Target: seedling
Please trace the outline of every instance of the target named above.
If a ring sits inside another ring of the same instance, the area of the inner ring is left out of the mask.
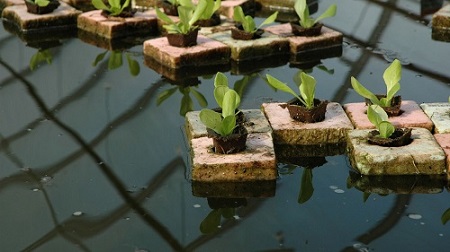
[[[114,16],[119,16],[124,10],[126,8],[130,5],[130,0],[125,0],[125,2],[123,2],[123,5],[121,0],[108,0],[109,7],[102,1],[104,0],[92,0],[92,3],[96,9],[103,10],[109,13],[109,15]]]
[[[52,55],[49,49],[41,50],[40,48],[31,58],[29,64],[30,70],[32,70],[33,71],[39,64],[43,62],[47,62],[47,64],[51,64],[52,62]]]
[[[332,5],[328,7],[328,9],[317,18],[315,19],[311,17],[310,17],[308,5],[307,6],[306,0],[297,0],[294,6],[295,11],[297,14],[300,20],[299,21],[300,26],[301,26],[306,29],[312,27],[321,20],[327,18],[335,16],[337,8],[336,4],[332,4]]]
[[[315,89],[316,85],[316,80],[312,76],[307,74],[301,71],[299,75],[300,77],[300,81],[298,77],[293,80],[297,82],[296,83],[300,82],[299,88],[300,96],[294,91],[286,84],[282,82],[268,74],[266,75],[269,85],[278,90],[292,94],[296,98],[308,109],[314,108]]]
[[[158,17],[162,20],[168,24],[163,26],[167,31],[169,33],[183,34],[187,34],[198,28],[193,24],[198,21],[202,14],[208,6],[207,0],[200,0],[197,6],[194,7],[190,6],[178,6],[178,13],[180,20],[177,22],[175,22],[164,13],[159,10],[159,8],[155,9]]]
[[[199,18],[199,20],[206,20],[211,18],[216,11],[220,8],[221,4],[221,0],[215,0],[217,1],[211,0],[206,0],[207,4],[206,8],[205,9],[201,14]]]
[[[379,136],[382,138],[388,138],[394,133],[395,129],[395,128],[388,120],[388,116],[384,109],[377,105],[371,105],[368,107],[367,114],[368,118],[371,123],[375,125],[375,126],[379,132]]]
[[[240,6],[236,6],[234,9],[233,19],[237,22],[242,24],[244,31],[250,33],[254,33],[263,26],[269,24],[273,23],[276,19],[278,14],[278,11],[275,12],[267,18],[257,27],[255,22],[253,18],[249,15],[245,16],[244,12]]]
[[[399,80],[400,82],[402,72],[401,71],[401,65],[399,60],[395,59],[389,67],[384,71],[383,78],[386,85],[386,97],[380,98],[379,100],[377,96],[367,89],[358,81],[352,75],[351,79],[351,83],[354,90],[360,95],[365,98],[369,99],[373,104],[378,105],[382,107],[392,107],[392,100],[395,95],[400,89],[400,85]]]
[[[224,74],[219,72],[216,76],[214,83],[215,87],[214,92],[214,96],[218,105],[223,111],[220,113],[210,109],[202,109],[199,115],[201,121],[206,127],[211,129],[220,135],[224,137],[230,135],[236,127],[236,110],[240,103],[240,97],[236,91],[228,87],[228,79]]]
[[[31,3],[33,3],[41,7],[43,7],[47,6],[50,2],[49,0],[25,0]]]

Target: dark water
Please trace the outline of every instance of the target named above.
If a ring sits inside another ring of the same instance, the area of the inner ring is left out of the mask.
[[[378,195],[347,185],[352,180],[347,157],[343,155],[326,157],[326,163],[312,170],[281,164],[274,198],[247,198],[220,210],[212,210],[207,199],[193,196],[189,175],[189,155],[183,131],[184,118],[179,114],[183,96],[191,96],[195,110],[201,108],[192,94],[185,89],[178,89],[166,100],[157,106],[158,94],[175,87],[145,65],[141,45],[125,51],[140,64],[140,73],[135,77],[130,74],[124,53],[123,66],[108,71],[107,57],[93,67],[96,56],[106,51],[77,39],[65,39],[60,46],[51,48],[52,64],[41,63],[32,72],[29,67],[30,58],[38,51],[0,27],[0,251],[164,251],[179,250],[214,251],[444,251],[448,248],[449,226],[441,223],[441,216],[450,206],[450,197],[445,183],[412,179],[401,186],[392,181],[372,182],[368,184],[386,194],[386,187],[424,193]],[[350,76],[355,76],[371,90],[383,93],[382,72],[395,57],[403,62],[402,99],[420,102],[443,102],[448,101],[450,80],[449,64],[450,44],[432,39],[428,1],[399,0],[395,1],[338,1],[337,17],[323,21],[326,25],[343,33],[345,37],[342,56],[321,60],[322,65],[333,72],[313,68],[312,75],[318,80],[317,97],[343,103],[362,101],[350,87]],[[242,108],[258,108],[263,101],[283,101],[289,98],[287,94],[273,92],[256,74],[245,87]],[[260,70],[261,75],[269,73],[288,83],[299,69],[286,64],[279,67]],[[206,96],[210,106],[214,106],[212,78],[202,75],[197,90]],[[304,203],[298,203],[301,190],[312,186],[314,190],[312,197]],[[320,13],[333,2],[327,0],[318,2]],[[227,73],[231,83],[240,80],[245,76]],[[203,234],[199,228],[205,219],[204,224],[212,234]],[[447,3],[435,0],[437,6]]]

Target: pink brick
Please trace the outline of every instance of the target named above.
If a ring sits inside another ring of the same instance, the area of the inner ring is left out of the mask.
[[[407,100],[403,101],[402,100],[401,109],[403,112],[401,115],[393,117],[389,117],[389,121],[396,127],[404,128],[409,127],[416,127],[425,128],[431,131],[433,128],[433,124],[432,122],[415,101]],[[366,112],[367,108],[365,103],[350,103],[344,105],[344,108],[349,117],[356,129],[373,129],[376,127],[368,120]]]
[[[435,134],[434,136],[437,142],[442,148],[443,149],[446,156],[446,161],[447,172],[447,177],[450,181],[450,140],[450,134]]]

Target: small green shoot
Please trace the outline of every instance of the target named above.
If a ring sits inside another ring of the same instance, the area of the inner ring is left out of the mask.
[[[369,99],[373,104],[378,105],[384,107],[392,107],[392,100],[395,95],[400,89],[400,84],[399,82],[401,78],[402,72],[400,61],[396,58],[389,67],[384,71],[383,77],[386,87],[386,97],[378,99],[376,95],[367,89],[358,81],[352,75],[351,79],[351,83],[354,90],[360,95],[365,98]]]
[[[126,8],[129,6],[131,1],[129,0],[124,0],[126,1],[122,4],[121,5],[121,0],[108,0],[109,7],[102,1],[104,0],[92,0],[92,2],[93,6],[97,9],[106,11],[107,12],[112,16],[117,16],[121,14],[124,10]]]
[[[381,107],[377,105],[371,105],[368,107],[367,114],[368,118],[371,123],[376,127],[379,132],[379,136],[382,138],[388,138],[394,133],[395,129],[395,128],[388,120],[388,116],[382,107]]]
[[[333,5],[329,6],[327,10],[317,18],[315,19],[311,17],[310,17],[308,5],[307,6],[306,0],[297,0],[294,6],[295,11],[297,14],[300,20],[299,21],[300,26],[301,26],[306,29],[312,27],[321,20],[327,18],[335,16],[337,8],[336,4],[331,4]]]
[[[232,133],[236,126],[236,111],[240,103],[240,97],[236,91],[228,87],[228,82],[227,78],[224,74],[219,72],[216,76],[214,84],[215,85],[214,94],[216,101],[221,108],[223,113],[219,113],[210,109],[202,109],[199,116],[201,121],[206,127],[211,129],[221,136],[227,136]]]
[[[47,64],[51,64],[52,62],[52,55],[49,49],[44,49],[46,50],[38,50],[31,58],[29,64],[30,70],[32,70],[32,71],[42,62],[47,62]]]
[[[257,27],[255,22],[253,18],[249,15],[245,16],[244,12],[240,6],[236,6],[234,9],[233,19],[237,22],[242,24],[244,31],[250,33],[254,33],[263,26],[266,25],[273,23],[276,19],[278,14],[278,11],[275,12],[267,18]]]
[[[294,91],[286,84],[282,82],[268,74],[266,75],[268,84],[274,88],[278,90],[292,94],[296,98],[308,109],[314,108],[315,89],[316,85],[316,80],[312,76],[307,74],[303,72],[300,72],[299,77],[300,81],[299,90],[300,96]]]
[[[201,14],[199,18],[199,20],[206,20],[211,18],[216,11],[220,8],[221,4],[221,0],[215,0],[217,1],[211,0],[206,0],[207,4],[206,8],[205,9]]]
[[[41,7],[43,7],[47,6],[50,2],[49,0],[25,0],[31,3],[33,3]]]
[[[167,30],[168,33],[183,34],[187,34],[196,29],[198,27],[193,24],[199,20],[202,14],[208,6],[207,0],[200,0],[197,6],[193,7],[194,6],[178,6],[179,21],[175,22],[164,13],[157,8],[155,8],[157,15],[157,17],[163,21],[168,24],[162,26]]]

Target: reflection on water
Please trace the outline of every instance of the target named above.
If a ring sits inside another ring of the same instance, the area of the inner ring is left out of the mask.
[[[26,41],[26,36],[11,33],[6,24],[0,31],[0,176],[0,246],[2,251],[269,251],[386,251],[395,250],[444,251],[447,247],[449,206],[447,180],[418,177],[362,177],[351,172],[343,146],[323,146],[316,148],[277,146],[280,179],[267,183],[196,184],[189,181],[190,158],[183,131],[184,119],[179,113],[189,110],[198,110],[212,98],[214,70],[206,69],[189,69],[185,72],[150,67],[143,56],[141,46],[114,48],[109,44],[101,49],[79,38],[62,37],[38,43]],[[300,69],[311,73],[318,81],[317,96],[341,103],[360,101],[359,97],[350,87],[349,76],[355,76],[374,90],[381,88],[379,76],[371,73],[383,72],[392,57],[404,60],[402,97],[420,102],[448,101],[450,78],[443,53],[448,50],[448,43],[432,40],[428,11],[439,7],[448,1],[367,1],[340,2],[337,16],[325,24],[343,33],[345,42],[339,55],[296,65],[281,59],[277,61],[220,66],[242,98],[243,108],[259,108],[262,96],[272,100],[287,100],[288,95],[271,90],[262,78],[267,72],[289,84]],[[129,69],[142,63],[148,66],[137,71]],[[327,0],[322,5],[327,6],[332,2]]]

